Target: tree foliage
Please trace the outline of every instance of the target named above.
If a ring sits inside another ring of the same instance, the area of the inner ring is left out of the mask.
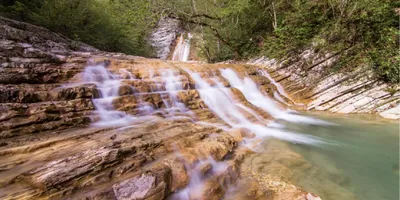
[[[398,23],[399,17],[395,11],[400,9],[400,3],[389,0],[358,0],[354,1],[344,0],[212,0],[166,1],[162,3],[164,13],[182,20],[188,23],[190,27],[202,33],[205,41],[204,52],[210,61],[219,61],[229,59],[241,59],[263,54],[275,58],[283,58],[311,48],[318,50],[322,53],[330,53],[339,55],[333,70],[350,70],[360,65],[368,65],[375,71],[377,76],[387,82],[400,83],[399,66],[400,55],[398,51],[399,39]]]
[[[2,7],[2,13],[7,16],[26,21],[45,27],[51,30],[65,35],[75,40],[78,40],[92,45],[103,50],[121,52],[138,55],[151,56],[151,50],[147,40],[147,35],[151,29],[156,20],[154,15],[149,8],[150,2],[146,0],[69,0],[8,0]]]
[[[378,77],[388,82],[395,83],[400,83],[398,44],[399,46],[398,15],[400,3],[390,0],[226,0],[83,0],[5,0],[0,8],[2,12],[17,18],[35,23],[105,50],[112,51],[120,51],[131,54],[150,56],[152,52],[147,41],[148,35],[157,20],[162,17],[170,17],[178,19],[185,23],[185,28],[189,31],[198,33],[202,38],[202,54],[211,62],[215,62],[230,59],[242,59],[262,55],[273,58],[282,59],[287,56],[296,55],[306,49],[315,49],[323,53],[329,53],[340,55],[332,70],[350,70],[360,65],[367,65],[373,69]]]

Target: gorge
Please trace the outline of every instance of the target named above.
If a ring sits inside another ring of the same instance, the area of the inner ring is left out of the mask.
[[[327,100],[334,103],[327,110],[332,111],[336,106],[357,97],[356,102],[365,101],[358,95],[373,94],[362,106],[367,107],[362,113],[380,113],[398,107],[400,98],[398,88],[393,95],[379,81],[370,81],[382,88],[375,89],[368,88],[359,90],[352,85],[345,89],[334,81],[330,86],[297,94],[301,84],[289,78],[298,74],[283,75],[279,68],[274,70],[275,65],[264,59],[242,62],[209,64],[202,62],[189,61],[190,41],[176,32],[174,38],[179,38],[174,51],[160,51],[165,56],[172,55],[171,60],[146,58],[118,53],[104,52],[82,43],[71,40],[41,27],[0,17],[1,56],[0,83],[0,158],[0,199],[243,199],[309,200],[328,199],[367,199],[361,193],[370,189],[370,176],[364,180],[346,174],[353,171],[341,166],[358,157],[364,161],[348,164],[348,168],[371,164],[371,168],[382,177],[382,188],[377,188],[370,199],[398,199],[398,149],[398,124],[379,117],[372,122],[358,122],[361,126],[370,127],[371,133],[361,135],[367,130],[353,131],[354,142],[345,137],[353,124],[343,125],[345,119],[312,112],[304,112],[308,108],[326,105],[317,102]],[[364,151],[369,145],[363,146],[365,142],[381,151],[373,153]],[[330,90],[342,94],[335,97],[323,92]],[[359,148],[359,154],[353,153],[350,147]],[[386,138],[375,133],[383,129]],[[387,156],[387,160],[380,161],[382,155]],[[368,176],[366,172],[360,172],[359,176]],[[318,95],[327,97],[318,99]],[[348,154],[349,160],[343,159]]]

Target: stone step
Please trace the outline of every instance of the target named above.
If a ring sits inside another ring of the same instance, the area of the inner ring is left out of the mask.
[[[32,103],[50,101],[55,101],[70,100],[82,98],[95,98],[99,97],[99,93],[94,84],[90,84],[71,86],[63,86],[59,84],[20,84],[16,85],[0,85],[0,103]]]
[[[89,113],[94,107],[90,99],[74,99],[76,100],[64,101],[43,102],[27,104],[17,103],[2,104],[0,107],[0,131],[0,137],[5,138],[12,137],[23,134],[29,134],[42,131],[63,128],[67,128],[70,126],[76,126],[90,122]]]

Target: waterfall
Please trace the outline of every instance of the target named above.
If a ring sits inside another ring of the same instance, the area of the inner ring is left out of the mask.
[[[128,115],[124,112],[118,111],[114,109],[113,102],[114,99],[119,96],[119,90],[121,83],[121,77],[110,72],[106,68],[104,64],[98,64],[96,65],[90,65],[86,67],[82,75],[82,84],[90,83],[95,84],[97,88],[100,93],[100,98],[93,99],[92,101],[95,107],[99,117],[99,121],[94,124],[101,126],[105,125],[110,125],[110,126],[126,124],[134,120],[134,118]]]
[[[156,72],[150,70],[147,81],[139,78],[126,69],[119,69],[120,76],[109,71],[104,64],[88,65],[82,74],[80,84],[95,84],[100,92],[100,97],[92,100],[99,118],[93,125],[98,126],[119,126],[119,130],[136,127],[146,123],[150,124],[162,117],[168,120],[174,120],[180,118],[189,119],[194,123],[217,127],[227,131],[234,129],[244,129],[254,134],[255,138],[244,138],[240,145],[253,149],[258,139],[271,137],[295,143],[312,144],[320,144],[325,142],[314,136],[282,130],[282,124],[264,119],[257,111],[237,100],[231,89],[225,86],[221,79],[226,79],[232,87],[237,88],[251,104],[271,114],[274,118],[294,122],[318,123],[314,119],[289,113],[282,107],[260,91],[254,81],[248,77],[241,79],[232,69],[224,69],[220,70],[222,77],[218,78],[214,70],[211,77],[202,78],[200,74],[187,69],[183,69],[194,82],[200,98],[207,106],[224,124],[215,124],[196,120],[195,115],[180,99],[180,92],[184,92],[186,88],[183,87],[184,77],[180,71],[175,69],[160,69]],[[190,178],[188,185],[175,193],[168,199],[178,200],[201,196],[206,187],[207,181],[217,178],[227,171],[228,165],[225,161],[217,161],[211,157],[189,164],[183,162]],[[130,115],[116,109],[113,105],[113,100],[124,97],[120,97],[120,86],[129,86],[135,98],[139,112],[137,115]],[[143,97],[150,94],[156,94],[160,96],[165,107],[159,105],[154,106]],[[148,91],[140,93],[133,85],[137,80],[149,85]],[[203,168],[205,164],[210,165],[210,170],[205,172]],[[232,185],[221,185],[226,188]]]
[[[178,93],[183,91],[182,85],[183,85],[179,71],[168,69],[162,69],[158,72],[159,76],[155,76],[153,71],[149,71],[149,79],[152,84],[150,86],[150,92],[141,93],[129,82],[136,81],[144,81],[146,80],[137,79],[131,72],[126,69],[119,69],[120,75],[114,74],[107,69],[104,63],[99,64],[89,64],[80,75],[81,81],[76,84],[71,84],[66,87],[72,87],[78,85],[91,84],[95,84],[100,94],[98,98],[91,99],[96,110],[93,125],[96,126],[127,126],[131,127],[138,123],[149,122],[148,120],[157,118],[154,114],[159,113],[165,118],[169,119],[186,118],[193,121],[194,113],[187,108],[178,98]],[[122,111],[116,110],[113,104],[113,101],[121,97],[119,91],[122,85],[130,87],[133,95],[137,103],[137,115],[130,115]],[[143,100],[143,95],[149,95],[152,94],[158,94],[162,99],[165,108],[156,109],[152,104]]]
[[[226,92],[227,88],[221,87],[223,83],[217,83],[215,87],[212,87],[208,82],[201,78],[200,74],[190,71],[192,70],[184,69],[189,74],[196,84],[196,89],[199,91],[201,99],[203,100],[210,110],[211,110],[221,119],[226,123],[233,128],[243,128],[249,130],[257,136],[263,138],[268,137],[272,137],[296,143],[303,143],[314,144],[322,142],[315,138],[300,134],[283,131],[274,128],[270,128],[265,125],[252,122],[243,115],[232,96],[229,92]]]
[[[181,61],[185,62],[189,60],[190,48],[190,42],[192,38],[192,34],[190,33],[188,33],[188,38],[186,39],[185,40],[183,34],[181,34],[181,36],[179,38],[172,56],[172,60],[177,61]]]
[[[165,88],[169,95],[169,96],[171,103],[166,103],[167,108],[175,108],[179,111],[183,112],[187,110],[184,104],[179,101],[178,98],[178,91],[182,91],[183,90],[180,75],[177,74],[176,71],[171,70],[167,70],[162,72],[162,77],[163,81],[165,84]]]
[[[240,79],[236,72],[231,69],[221,69],[221,75],[227,80],[228,80],[232,87],[234,87],[241,91],[242,93],[249,102],[265,111],[270,114],[274,118],[296,123],[302,123],[322,125],[326,125],[331,124],[322,120],[314,119],[310,117],[307,117],[294,114],[280,107],[270,98],[262,93],[258,88],[256,84],[253,80],[248,77],[243,78],[245,79]]]
[[[100,94],[100,98],[93,99],[93,103],[95,107],[98,118],[94,124],[100,126],[126,126],[138,122],[143,122],[144,117],[155,117],[154,113],[160,113],[163,117],[168,119],[185,118],[189,119],[194,122],[194,113],[187,108],[184,103],[179,100],[178,93],[184,91],[182,80],[182,76],[179,71],[170,69],[160,69],[157,77],[153,72],[149,72],[149,79],[156,88],[151,87],[150,93],[138,93],[134,86],[128,85],[129,81],[144,81],[137,78],[129,71],[121,68],[118,72],[122,75],[117,75],[107,70],[105,64],[96,64],[87,66],[82,74],[81,84],[95,84]],[[214,72],[214,78],[209,78],[214,84],[212,87],[209,82],[201,78],[199,74],[186,70],[195,82],[197,88],[201,98],[209,108],[213,112],[227,124],[232,128],[246,128],[261,136],[270,136],[294,142],[298,142],[313,143],[313,139],[305,138],[301,135],[280,131],[271,126],[267,127],[263,125],[265,120],[255,111],[235,100],[229,88],[225,87],[223,83],[217,79]],[[227,80],[231,86],[238,89],[243,94],[247,101],[270,114],[273,118],[296,123],[321,124],[326,124],[324,121],[294,114],[282,107],[266,95],[261,92],[254,81],[248,77],[242,79],[231,69],[221,69],[220,71],[223,78]],[[131,88],[137,103],[138,116],[129,115],[124,112],[116,110],[112,104],[115,99],[120,98],[119,93],[119,89],[122,84],[127,85]],[[152,104],[143,100],[142,97],[151,93],[159,94],[162,99],[165,108],[156,109]],[[250,121],[247,116],[252,116],[257,122]],[[224,127],[222,124],[217,126]]]
[[[282,86],[282,85],[275,81],[267,71],[263,70],[259,70],[259,73],[264,76],[268,78],[268,79],[277,89],[279,94],[276,95],[281,95],[291,100],[291,99],[288,94],[287,94]]]
[[[232,96],[230,89],[225,87],[217,78],[212,78],[215,84],[213,87],[198,74],[187,70],[186,70],[195,82],[201,98],[214,113],[232,128],[245,128],[261,137],[273,137],[298,143],[315,143],[319,140],[302,135],[283,131],[263,125],[263,119],[253,110],[236,101]],[[119,89],[123,80],[122,76],[109,72],[103,64],[99,64],[86,67],[82,75],[82,84],[89,83],[94,83],[100,92],[100,98],[93,99],[93,103],[100,119],[93,125],[104,126],[126,126],[138,121],[143,122],[143,116],[148,117],[155,112],[154,108],[147,103],[141,100],[141,93],[134,93],[139,105],[138,110],[142,112],[142,117],[128,115],[124,112],[115,110],[113,104],[113,100],[119,97]],[[232,86],[240,90],[250,103],[261,108],[276,118],[294,122],[320,123],[318,120],[288,113],[281,108],[272,100],[262,94],[258,89],[255,83],[249,78],[241,80],[233,70],[229,69],[225,69],[221,71],[222,76],[228,80]],[[160,94],[163,99],[166,108],[159,111],[167,118],[173,118],[183,114],[192,120],[193,114],[183,103],[178,100],[178,92],[183,90],[180,75],[176,71],[170,70],[161,70],[161,82],[154,93]],[[134,80],[134,76],[123,68],[120,72],[126,74],[129,80]],[[256,123],[248,119],[243,113],[248,113],[259,121]],[[131,85],[133,92],[136,92],[135,88]],[[155,81],[154,77],[150,78]]]
[[[195,199],[201,197],[202,193],[205,188],[205,184],[207,180],[212,178],[220,176],[228,168],[227,164],[221,161],[217,161],[211,157],[206,158],[208,159],[203,159],[193,163],[193,164],[189,165],[184,161],[186,171],[187,171],[190,178],[188,185],[184,188],[179,191],[167,199],[171,200],[182,200]],[[210,164],[210,172],[205,172],[201,170],[206,164]]]
[[[175,119],[185,117],[190,119],[193,121],[194,114],[185,106],[185,104],[180,101],[178,97],[178,92],[182,92],[184,90],[182,86],[183,85],[179,71],[175,71],[170,69],[166,69],[161,71],[161,77],[165,89],[165,93],[161,94],[161,96],[166,107],[166,112],[163,112],[164,117],[172,119]]]

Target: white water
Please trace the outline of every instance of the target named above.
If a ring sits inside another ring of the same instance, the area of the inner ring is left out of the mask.
[[[190,178],[189,184],[184,188],[180,190],[169,198],[169,200],[182,200],[195,199],[201,197],[202,193],[205,188],[205,184],[208,178],[217,177],[227,170],[228,165],[226,163],[217,161],[210,157],[199,161],[189,165],[184,161],[185,167],[187,172]],[[207,164],[211,166],[210,171],[206,172],[202,171],[202,167],[205,167]]]
[[[107,70],[103,64],[98,64],[96,65],[91,65],[86,67],[82,75],[82,79],[83,83],[94,83],[97,87],[100,92],[100,98],[94,99],[92,101],[100,118],[94,125],[103,126],[114,126],[123,125],[132,122],[135,118],[126,114],[125,112],[117,111],[114,109],[113,102],[114,99],[119,96],[119,88],[121,84],[121,78],[117,75],[113,74]]]
[[[295,143],[318,144],[323,142],[315,137],[281,130],[284,126],[274,121],[267,121],[254,110],[235,100],[234,96],[229,88],[225,87],[223,83],[215,77],[208,77],[214,82],[213,86],[198,74],[189,70],[185,70],[191,77],[194,81],[201,98],[211,111],[227,124],[216,124],[194,120],[194,114],[179,100],[178,95],[180,91],[185,91],[182,87],[182,75],[177,71],[166,69],[159,71],[160,76],[155,76],[153,72],[149,73],[149,79],[156,87],[151,89],[151,93],[160,95],[163,100],[165,107],[157,110],[149,103],[142,100],[142,96],[150,93],[137,93],[137,91],[132,85],[131,87],[137,102],[140,116],[132,116],[120,111],[115,110],[113,104],[113,100],[119,96],[119,89],[122,84],[128,83],[123,80],[138,81],[134,75],[125,69],[118,70],[121,75],[116,75],[108,71],[104,65],[100,64],[87,66],[82,75],[82,80],[81,84],[94,83],[97,87],[101,94],[100,98],[92,99],[98,115],[100,119],[93,124],[99,126],[120,126],[119,130],[124,130],[130,128],[135,128],[140,124],[150,124],[159,119],[152,114],[159,112],[168,120],[187,119],[195,123],[210,126],[215,126],[227,131],[233,129],[243,128],[255,134],[255,138],[245,138],[241,144],[242,145],[254,150],[254,142],[259,138],[264,138],[271,137]],[[254,81],[249,78],[240,79],[236,73],[230,69],[221,70],[222,76],[229,81],[232,87],[239,89],[250,103],[266,111],[276,118],[292,122],[319,123],[314,119],[292,114],[282,108],[271,99],[260,91]],[[206,181],[210,178],[220,175],[227,170],[227,165],[223,162],[218,162],[211,158],[209,158],[190,165],[185,164],[186,169],[190,177],[190,181],[188,186],[173,195],[170,199],[189,199],[203,191]],[[207,163],[211,165],[211,171],[204,174],[201,169]]]
[[[249,102],[265,111],[270,114],[274,118],[296,123],[302,123],[324,125],[328,125],[329,123],[319,120],[290,113],[289,111],[282,108],[266,95],[263,94],[258,88],[256,84],[253,80],[248,77],[243,78],[245,79],[240,79],[236,72],[231,69],[221,69],[221,75],[227,80],[228,80],[232,87],[234,87],[241,91],[242,93]]]
[[[285,91],[281,84],[280,84],[273,79],[267,71],[263,70],[258,70],[259,73],[264,76],[268,78],[271,83],[276,87],[280,95],[281,95],[291,100],[291,99],[287,93]]]
[[[274,137],[295,142],[311,143],[315,139],[304,138],[300,135],[284,132],[266,127],[263,123],[263,118],[253,110],[234,100],[229,88],[226,88],[216,77],[210,78],[215,84],[214,88],[197,74],[187,70],[187,71],[195,81],[198,90],[202,99],[214,113],[215,113],[226,123],[233,128],[246,128],[255,132],[258,136],[267,137]],[[93,125],[104,126],[127,126],[134,122],[143,121],[140,117],[128,115],[124,112],[115,110],[113,104],[113,100],[119,96],[119,89],[124,79],[121,77],[127,77],[127,80],[137,80],[132,73],[125,69],[118,70],[123,76],[114,74],[108,71],[105,66],[101,64],[87,66],[82,75],[82,84],[87,83],[94,83],[100,92],[100,98],[93,99],[93,103],[100,119]],[[164,117],[171,119],[186,118],[193,120],[194,115],[178,98],[178,92],[183,90],[180,72],[169,69],[160,70],[161,78],[156,80],[153,73],[149,73],[150,78],[156,85],[156,91],[152,90],[151,92],[159,93],[166,108],[157,111],[151,104],[143,101],[141,96],[146,94],[137,93],[134,87],[130,86],[138,103],[138,111],[141,116],[150,116],[156,112],[161,112]],[[232,86],[240,90],[249,102],[267,112],[274,118],[296,123],[325,124],[325,122],[311,118],[293,114],[281,107],[266,95],[261,92],[254,81],[247,77],[240,79],[238,75],[231,69],[222,69],[221,74]],[[257,123],[252,122],[242,113],[247,113],[257,119]]]
[[[92,99],[98,118],[92,125],[97,126],[125,126],[124,128],[133,127],[140,123],[141,124],[146,122],[146,120],[155,120],[156,116],[151,116],[157,112],[160,113],[166,118],[171,120],[182,119],[184,118],[193,121],[193,112],[188,109],[178,98],[178,92],[183,90],[180,72],[168,69],[159,71],[161,76],[157,77],[154,76],[154,72],[149,72],[149,79],[155,84],[156,88],[152,88],[150,93],[138,93],[134,86],[128,85],[131,89],[134,96],[138,104],[137,108],[138,116],[129,115],[124,112],[116,110],[113,105],[113,101],[119,97],[119,90],[125,80],[128,81],[123,84],[125,85],[130,83],[128,82],[133,80],[138,81],[132,73],[125,69],[120,69],[119,72],[121,75],[114,74],[107,70],[104,64],[94,64],[86,67],[84,71],[81,75],[81,83],[71,85],[68,87],[85,84],[95,84],[100,93],[100,97]],[[166,108],[156,110],[151,103],[143,101],[142,96],[153,93],[160,95]]]
[[[296,143],[303,143],[314,144],[322,142],[315,138],[300,134],[282,131],[277,129],[270,128],[264,125],[255,123],[252,122],[243,115],[232,96],[226,91],[227,89],[221,86],[222,84],[217,82],[216,87],[212,87],[209,83],[202,79],[200,75],[189,70],[186,70],[194,81],[202,99],[205,102],[209,109],[213,111],[216,115],[233,128],[244,128],[251,131],[253,133],[258,137],[272,137]],[[271,106],[270,107],[278,112],[279,110]]]
[[[176,108],[178,111],[183,112],[187,111],[187,109],[184,104],[179,101],[178,98],[178,91],[182,91],[183,90],[180,75],[179,73],[169,69],[162,72],[162,78],[165,84],[165,88],[169,95],[169,99],[171,103],[166,102],[165,105],[169,108]]]
[[[177,61],[181,61],[185,62],[189,60],[190,48],[190,42],[192,37],[192,33],[188,33],[188,38],[186,39],[185,40],[182,33],[177,44],[173,53],[172,60]]]
[[[286,102],[279,94],[277,91],[273,91],[275,92],[272,94],[274,94],[274,98],[280,102],[288,106],[290,105],[287,103]]]

